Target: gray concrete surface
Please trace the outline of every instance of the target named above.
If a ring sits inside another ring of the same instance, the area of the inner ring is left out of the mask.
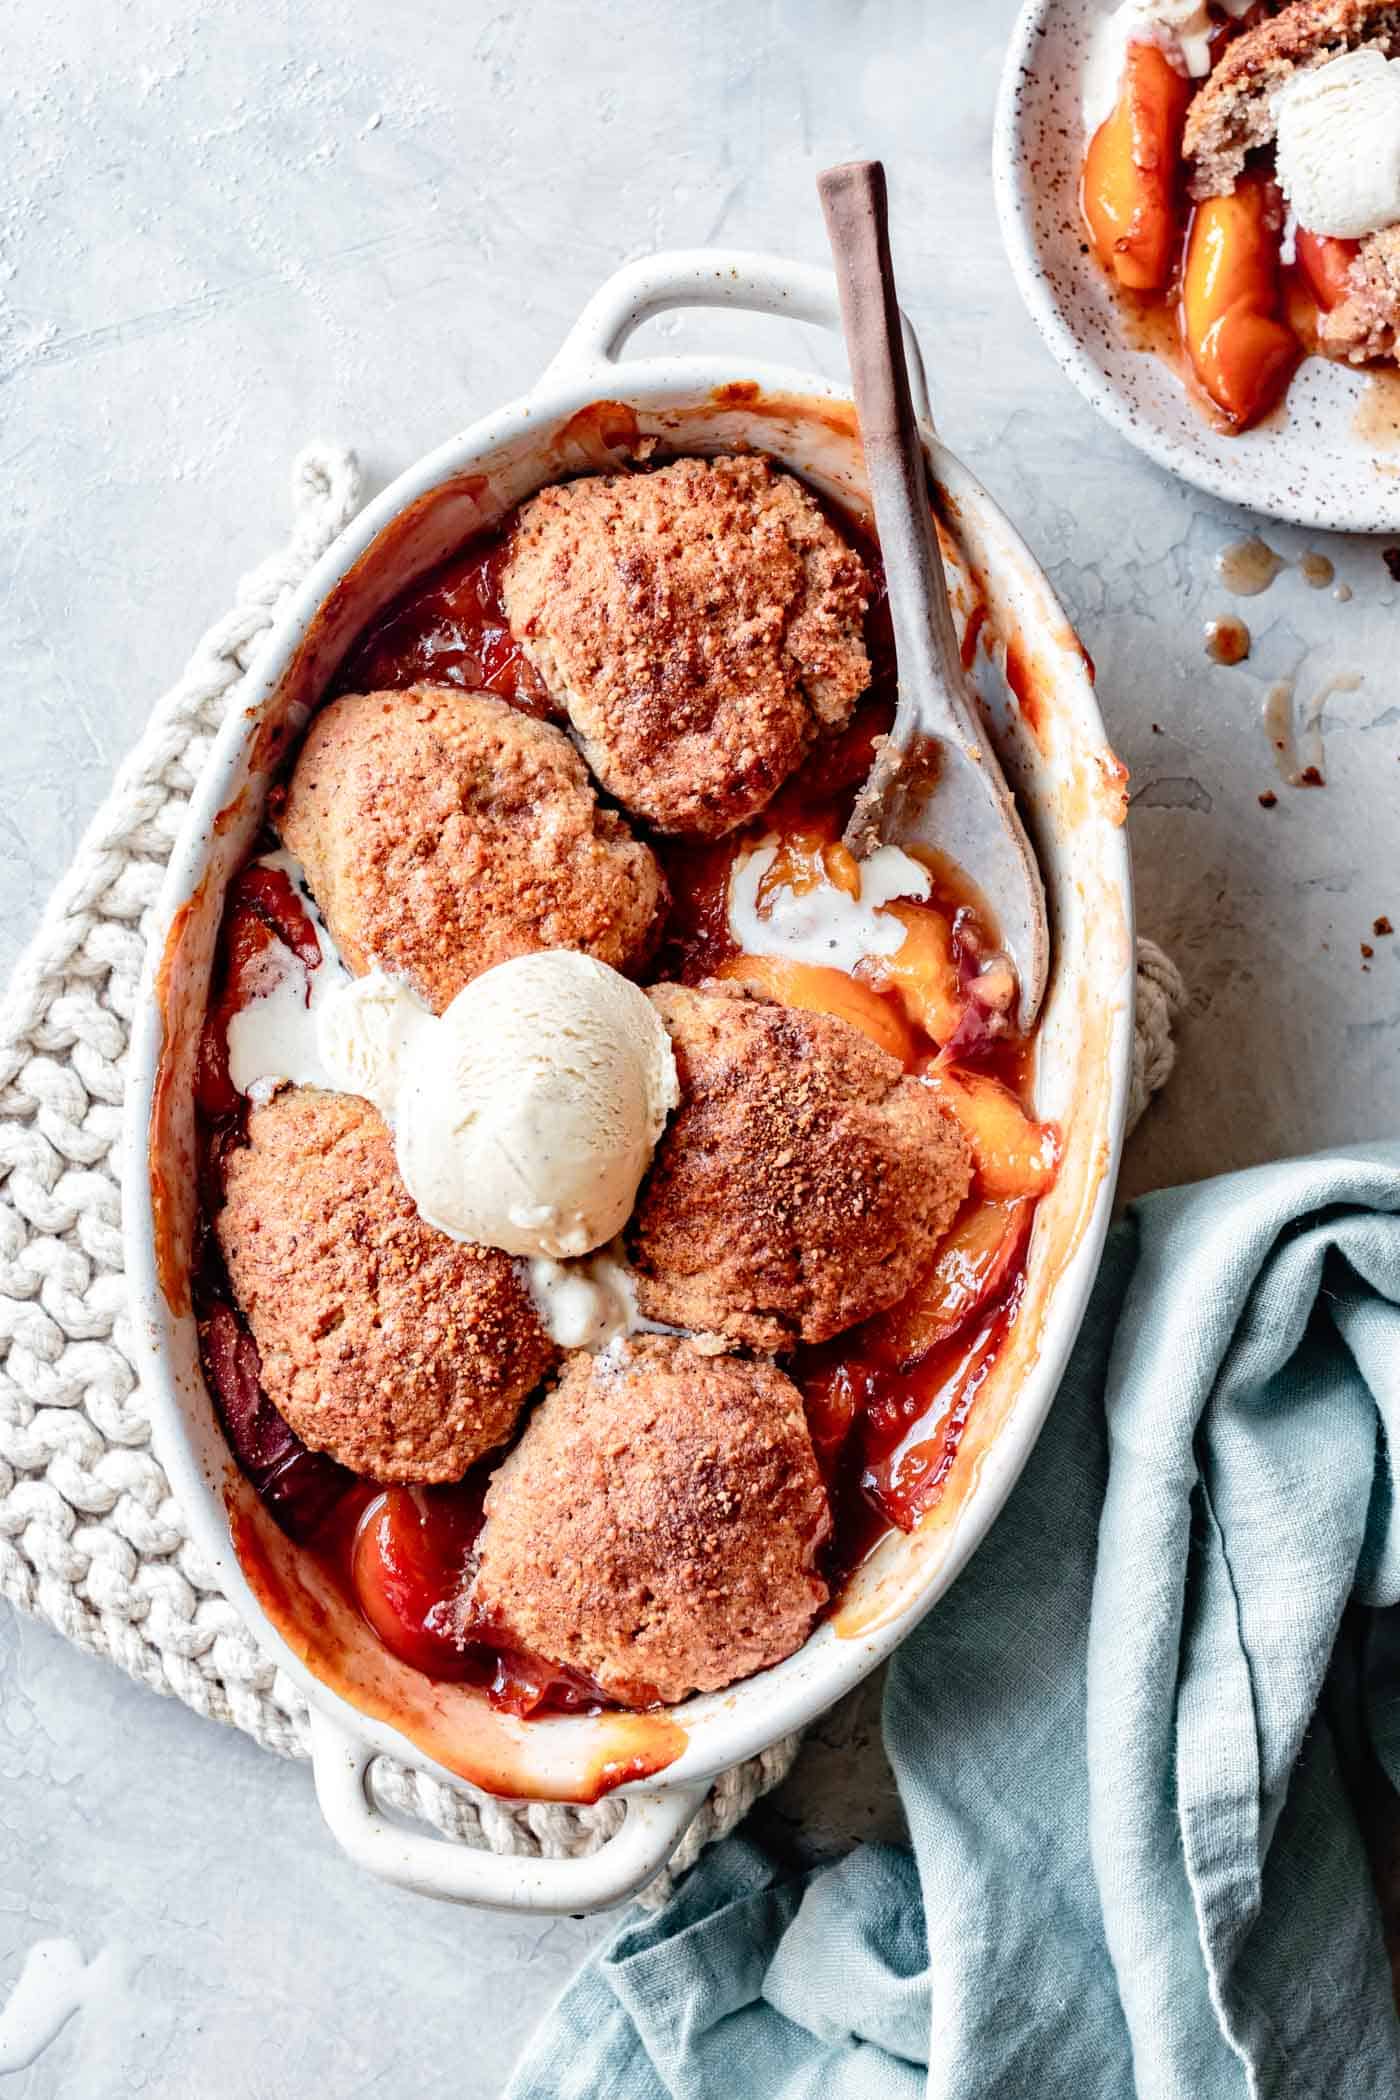
[[[313,433],[354,442],[377,480],[530,379],[599,280],[622,259],[656,247],[717,242],[823,257],[813,178],[823,164],[867,150],[889,161],[904,296],[922,331],[945,437],[984,476],[1048,567],[1097,662],[1103,705],[1136,787],[1132,823],[1141,925],[1175,953],[1193,987],[1180,1071],[1133,1146],[1126,1181],[1133,1190],[1400,1123],[1400,939],[1359,952],[1379,913],[1400,924],[1400,706],[1395,667],[1396,589],[1374,541],[1331,545],[1351,602],[1309,589],[1295,567],[1245,610],[1258,642],[1243,669],[1208,664],[1202,623],[1230,606],[1213,566],[1242,520],[1163,477],[1101,426],[1057,374],[1020,308],[996,235],[988,170],[993,95],[1013,1],[615,0],[614,6],[305,0],[208,8],[191,0],[0,0],[0,613],[7,675],[0,689],[0,970],[11,963],[125,747],[242,570],[282,537],[288,461]],[[481,2100],[497,2092],[519,2042],[598,1928],[474,1917],[382,1891],[340,1859],[319,1825],[307,1778],[9,1616],[0,1619],[0,1997],[36,1940],[69,1937],[99,1968],[86,2006],[35,2063],[5,2081],[18,2100],[396,2095]],[[829,1722],[774,1811],[799,1847],[890,1827],[872,1700]],[[1278,783],[1260,709],[1270,682],[1292,677],[1305,710],[1340,672],[1361,677],[1324,707],[1325,790],[1297,792]],[[835,351],[775,322],[744,336],[830,365]],[[698,343],[736,328],[713,320],[659,324]],[[1313,542],[1270,531],[1291,559]]]

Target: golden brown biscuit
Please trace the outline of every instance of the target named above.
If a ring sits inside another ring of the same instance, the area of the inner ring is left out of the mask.
[[[1319,315],[1319,342],[1327,354],[1359,364],[1400,354],[1400,225],[1392,225],[1369,236],[1362,243],[1350,271],[1350,293],[1336,307]]]
[[[298,1087],[249,1112],[246,1144],[227,1153],[224,1172],[225,1203],[214,1224],[236,1298],[260,1351],[262,1384],[269,1398],[307,1445],[378,1481],[453,1481],[510,1435],[524,1399],[557,1360],[512,1260],[500,1252],[455,1241],[423,1224],[399,1177],[389,1133],[377,1111],[359,1097]]]
[[[1250,153],[1271,143],[1275,135],[1274,97],[1292,76],[1364,45],[1376,45],[1387,57],[1400,54],[1400,4],[1395,0],[1296,0],[1232,41],[1191,103],[1184,138],[1184,153],[1192,163],[1191,192],[1198,199],[1232,193]]]
[[[467,1603],[467,1631],[583,1672],[613,1701],[641,1707],[718,1688],[780,1660],[800,1646],[829,1592],[814,1563],[831,1524],[797,1387],[772,1365],[705,1356],[677,1337],[638,1337],[595,1357],[572,1355],[556,1388],[537,1408],[519,1444],[491,1480],[476,1575]]]
[[[281,835],[306,872],[313,895],[348,966],[359,975],[378,965],[406,981],[439,1014],[471,978],[503,960],[546,949],[576,949],[625,972],[641,963],[657,935],[666,890],[656,860],[616,813],[601,806],[579,755],[560,729],[521,713],[491,694],[418,686],[399,691],[344,696],[329,703],[314,720],[297,759],[280,821]]]
[[[718,835],[763,809],[821,732],[842,727],[871,677],[862,624],[871,585],[862,562],[831,526],[803,484],[760,457],[681,459],[654,472],[604,476],[546,488],[523,507],[501,586],[510,625],[555,696],[566,705],[589,764],[610,795],[665,832]]]
[[[683,1100],[658,1148],[628,1233],[642,1311],[653,1320],[769,1351],[824,1340],[899,1300],[921,1274],[968,1190],[972,1162],[962,1130],[927,1087],[904,1075],[898,1062],[844,1020],[781,1006],[740,986],[710,982],[697,989],[663,985],[650,994],[672,1036]]]

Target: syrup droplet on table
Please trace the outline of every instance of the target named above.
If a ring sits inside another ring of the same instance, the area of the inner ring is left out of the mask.
[[[1295,722],[1295,688],[1292,681],[1281,681],[1270,688],[1263,705],[1263,719],[1280,776],[1290,787],[1323,787],[1326,783],[1324,771],[1323,726],[1327,703],[1334,695],[1355,692],[1363,683],[1362,675],[1352,670],[1336,673],[1325,682],[1304,711],[1300,729]],[[1303,749],[1299,748],[1300,732]]]
[[[1205,632],[1205,647],[1207,656],[1217,664],[1228,666],[1237,665],[1245,660],[1250,652],[1252,637],[1246,624],[1235,616],[1228,615],[1207,621]]]
[[[1264,723],[1279,774],[1286,781],[1291,781],[1299,769],[1294,733],[1293,714],[1294,687],[1292,681],[1284,680],[1272,685],[1265,697],[1262,710]]]
[[[1298,565],[1304,580],[1310,588],[1320,590],[1326,588],[1335,581],[1335,565],[1328,556],[1316,552],[1308,552],[1301,557]]]
[[[1252,536],[1229,544],[1219,552],[1216,562],[1217,572],[1226,589],[1238,597],[1256,596],[1267,590],[1287,565],[1283,558],[1260,537]]]

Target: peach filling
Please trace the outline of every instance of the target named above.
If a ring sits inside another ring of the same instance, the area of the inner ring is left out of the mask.
[[[819,1348],[797,1348],[785,1362],[803,1392],[836,1523],[827,1571],[834,1588],[890,1524],[911,1529],[941,1495],[977,1394],[1015,1320],[1036,1203],[1054,1178],[1058,1139],[1030,1108],[1031,1047],[1010,1031],[1007,999],[996,995],[998,944],[978,900],[953,868],[929,864],[929,897],[882,906],[904,929],[899,948],[844,971],[779,955],[737,954],[727,911],[734,859],[763,836],[778,840],[760,892],[829,890],[859,901],[862,872],[841,839],[855,793],[894,714],[895,673],[885,608],[878,598],[866,622],[875,676],[847,731],[822,742],[747,833],[715,841],[657,840],[673,901],[653,976],[694,984],[713,976],[740,981],[790,1007],[831,1015],[857,1029],[935,1091],[965,1129],[976,1167],[968,1198],[918,1284],[896,1307]],[[599,1687],[548,1662],[469,1639],[461,1607],[492,1460],[455,1485],[423,1490],[361,1480],[302,1446],[262,1392],[257,1354],[207,1231],[196,1291],[206,1369],[240,1464],[281,1526],[355,1604],[384,1647],[432,1680],[474,1682],[511,1713],[597,1709]],[[483,682],[520,708],[540,709],[541,696],[508,631],[498,594],[502,534],[464,552],[384,614],[356,644],[338,683],[400,686],[426,675],[470,687]],[[216,1202],[223,1149],[240,1141],[244,1105],[228,1077],[225,1029],[278,943],[314,965],[320,954],[312,924],[286,881],[252,865],[231,887],[205,1035],[197,1102],[207,1203]]]
[[[1256,156],[1230,195],[1210,197],[1187,212],[1182,144],[1188,106],[1199,83],[1188,79],[1155,41],[1134,41],[1128,45],[1118,102],[1090,139],[1083,166],[1080,203],[1095,255],[1128,302],[1167,307],[1191,372],[1213,421],[1233,434],[1257,424],[1283,398],[1296,366],[1315,342],[1316,313],[1331,311],[1346,298],[1359,244],[1297,230],[1295,263],[1283,264],[1284,201],[1271,173],[1271,155]],[[1217,52],[1242,25],[1222,21]]]

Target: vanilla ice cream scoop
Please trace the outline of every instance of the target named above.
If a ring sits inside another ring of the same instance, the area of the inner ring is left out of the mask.
[[[377,968],[365,976],[342,982],[323,1002],[316,1016],[317,1045],[321,1066],[334,1087],[369,1099],[392,1125],[396,1121],[398,1096],[411,1048],[422,1031],[436,1026],[432,1013],[406,988]]]
[[[575,952],[552,951],[520,957],[492,968],[468,984],[437,1020],[412,1027],[398,1054],[394,1121],[399,1169],[423,1219],[445,1233],[522,1256],[575,1257],[599,1246],[621,1230],[679,1089],[666,1028],[642,990],[607,966]]]
[[[1300,226],[1317,235],[1356,240],[1400,220],[1400,60],[1387,60],[1376,48],[1365,48],[1344,54],[1315,69],[1297,74],[1280,92],[1275,103],[1278,178]]]

